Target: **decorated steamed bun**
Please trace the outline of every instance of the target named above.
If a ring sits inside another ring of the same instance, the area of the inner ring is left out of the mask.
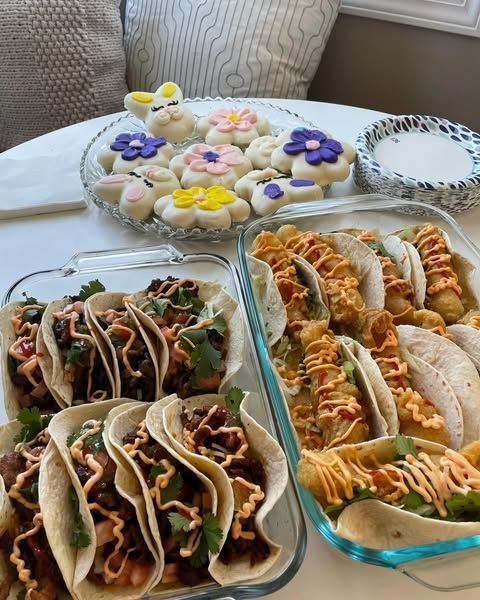
[[[288,204],[319,200],[323,198],[323,189],[310,179],[295,179],[268,166],[265,170],[253,170],[237,181],[235,191],[239,196],[251,202],[256,213],[263,216],[273,213],[279,208]]]
[[[170,159],[174,156],[175,151],[172,145],[166,141],[165,137],[149,137],[142,132],[118,134],[110,145],[100,150],[98,157],[98,161],[106,171],[117,173],[127,173],[132,171],[139,166],[148,165],[163,167],[168,167]]]
[[[180,186],[178,179],[171,171],[162,167],[146,166],[139,167],[127,174],[116,174],[105,176],[95,183],[94,188],[95,193],[106,202],[112,205],[118,205],[121,213],[133,219],[144,220],[151,216],[155,202],[158,198],[170,193]]]
[[[311,130],[303,127],[299,127],[292,130],[285,131],[278,136],[277,141],[280,146],[272,152],[271,159],[272,167],[282,172],[291,172],[294,178],[302,178],[311,179],[321,186],[325,186],[335,181],[342,181],[346,179],[351,171],[349,165],[355,157],[355,151],[349,144],[335,140],[327,132],[318,130]]]
[[[250,216],[250,205],[235,194],[221,186],[212,186],[207,188],[199,187],[193,187],[189,189],[177,189],[170,195],[164,196],[155,202],[154,211],[164,222],[175,228],[190,229],[196,227],[204,229],[229,229],[232,223],[245,221]]]
[[[130,92],[125,98],[124,103],[126,108],[145,123],[147,131],[155,137],[163,136],[170,142],[177,142],[192,134],[195,127],[195,119],[189,108],[183,104],[183,95],[180,89],[175,83],[168,82],[161,85],[154,94],[146,92]]]
[[[254,168],[257,169],[264,169],[271,166],[271,157],[272,153],[279,145],[276,137],[269,135],[259,137],[252,141],[245,151],[245,156],[250,159]]]
[[[197,133],[205,139],[206,143],[211,145],[226,144],[231,144],[242,147],[248,146],[257,137],[269,134],[271,130],[270,124],[267,119],[260,116],[253,110],[249,107],[232,108],[226,107],[215,109],[209,116],[200,118],[197,124]]]
[[[249,159],[245,157],[238,147],[228,144],[223,144],[215,146],[210,146],[206,144],[195,144],[186,149],[185,154],[175,156],[171,161],[170,168],[180,180],[183,188],[196,187],[208,187],[219,185],[232,190],[237,180],[252,169],[252,165]]]

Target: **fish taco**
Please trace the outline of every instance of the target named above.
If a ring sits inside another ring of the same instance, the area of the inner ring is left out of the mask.
[[[248,406],[251,396],[234,387],[226,395],[203,395],[184,400],[174,399],[165,406],[154,405],[147,413],[147,427],[156,428],[161,421],[173,448],[213,481],[219,495],[219,501],[226,502],[231,510],[231,518],[224,530],[224,542],[217,560],[210,568],[210,573],[221,585],[261,577],[279,558],[281,547],[269,538],[264,529],[264,520],[284,492],[288,479],[288,471],[285,457],[279,445],[249,414]]]

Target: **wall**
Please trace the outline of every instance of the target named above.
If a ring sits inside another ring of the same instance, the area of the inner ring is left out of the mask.
[[[340,14],[333,30],[322,58],[322,62],[310,89],[308,98],[375,109],[397,114],[406,113],[433,114],[461,122],[480,132],[480,39],[473,37],[383,21]]]

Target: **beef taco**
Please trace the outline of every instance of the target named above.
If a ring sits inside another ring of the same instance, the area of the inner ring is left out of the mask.
[[[25,301],[9,303],[0,310],[0,339],[5,409],[8,417],[14,419],[22,408],[36,406],[44,413],[57,411],[66,406],[60,395],[49,387],[51,373],[50,356],[46,355],[41,339],[41,325],[47,305],[31,297],[27,297]]]
[[[66,587],[52,551],[54,543],[44,521],[43,504],[47,495],[40,482],[40,473],[51,445],[47,425],[50,417],[40,415],[38,408],[23,408],[17,420],[0,426],[0,599],[24,597],[28,600],[55,600],[66,596]]]
[[[222,390],[229,380],[239,369],[243,360],[244,343],[243,322],[238,304],[219,284],[192,279],[167,277],[153,280],[147,289],[126,298],[127,304],[140,315],[146,315],[154,324],[159,335],[163,336],[167,349],[161,363],[164,373],[161,384],[163,392],[167,394],[174,393],[181,397],[208,392],[217,392]]]
[[[453,539],[480,533],[480,499],[479,442],[458,452],[432,442],[399,435],[395,437],[384,438],[358,445],[350,445],[321,452],[304,450],[297,469],[299,483],[313,493],[337,534],[353,542],[372,548],[389,549]]]
[[[150,592],[159,593],[168,589],[194,586],[212,579],[209,571],[223,543],[223,532],[231,521],[231,505],[219,506],[217,490],[211,481],[171,447],[161,422],[156,423],[157,427],[154,432],[147,427],[146,414],[152,404],[143,403],[125,410],[114,409],[109,416],[112,420],[109,430],[110,441],[121,457],[134,472],[146,505],[150,531],[157,546],[161,564],[161,580]],[[173,397],[167,397],[158,404],[168,403]]]
[[[115,383],[116,395],[141,401],[150,402],[154,401],[160,397],[160,365],[164,359],[165,347],[164,341],[155,328],[153,322],[149,319],[140,320],[137,313],[128,306],[124,301],[126,294],[121,292],[105,292],[96,294],[89,298],[87,302],[88,317],[97,336],[105,344]]]
[[[225,540],[218,558],[210,568],[211,575],[222,585],[260,577],[279,559],[281,547],[269,539],[264,529],[264,520],[284,491],[288,480],[288,471],[285,457],[279,445],[248,413],[249,394],[245,395],[237,388],[232,388],[227,395],[207,395],[173,400],[165,406],[154,405],[147,413],[147,425],[149,429],[159,428],[162,422],[173,448],[213,481],[219,495],[219,502],[225,502],[230,508],[232,517],[224,531]]]
[[[52,301],[47,305],[43,317],[40,332],[43,350],[39,359],[42,370],[48,374],[52,391],[59,396],[65,406],[102,401],[115,396],[115,386],[111,369],[111,364],[106,353],[106,346],[93,329],[89,320],[85,302],[88,296],[83,289],[79,295]],[[96,289],[91,281],[92,290]],[[103,287],[97,280],[96,284]]]
[[[420,328],[408,325],[402,325],[398,327],[398,340],[402,347],[406,348],[412,355],[424,361],[440,372],[453,390],[461,408],[464,427],[464,436],[463,443],[467,444],[480,438],[480,376],[473,363],[465,352],[452,341]]]
[[[111,599],[120,597],[124,600],[139,598],[153,586],[159,577],[160,561],[149,531],[144,499],[126,492],[126,476],[133,482],[135,477],[132,471],[125,473],[125,469],[118,469],[108,439],[105,420],[110,410],[121,405],[131,405],[124,399],[117,399],[99,403],[74,407],[57,415],[50,422],[50,431],[65,469],[62,481],[57,479],[58,457],[45,465],[45,480],[63,501],[63,509],[47,513],[53,536],[52,547],[57,561],[65,571],[71,572],[71,594],[80,600]]]
[[[462,412],[458,397],[443,370],[424,364],[423,356],[418,356],[400,336],[400,329],[412,326],[394,326],[392,316],[388,311],[377,309],[367,309],[362,314],[357,324],[356,338],[361,344],[354,344],[354,351],[371,382],[380,408],[384,412],[396,409],[400,433],[459,448],[463,442]],[[444,338],[426,330],[414,328],[440,340]]]

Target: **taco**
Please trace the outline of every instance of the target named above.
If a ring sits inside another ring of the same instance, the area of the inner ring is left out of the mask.
[[[55,416],[50,423],[51,434],[67,472],[60,482],[57,478],[57,463],[53,460],[45,465],[45,477],[61,499],[63,508],[54,515],[51,510],[47,515],[52,528],[52,547],[57,561],[67,571],[71,572],[71,594],[79,600],[100,598],[104,600],[120,597],[124,600],[139,598],[153,586],[159,577],[160,562],[149,531],[144,500],[126,492],[126,478],[133,482],[135,477],[132,471],[125,473],[125,469],[118,469],[108,440],[105,419],[111,409],[123,404],[127,407],[131,405],[124,399],[117,399],[99,403],[74,407]]]
[[[453,539],[480,533],[480,499],[479,442],[459,452],[428,441],[400,435],[368,442],[356,446],[350,445],[321,452],[304,450],[297,468],[297,476],[300,484],[313,493],[339,536],[368,547],[388,549]]]
[[[476,310],[471,310],[457,323],[447,327],[447,333],[451,340],[467,354],[480,373],[480,311]]]
[[[48,492],[40,486],[39,476],[48,451],[50,438],[47,428],[50,416],[41,416],[39,410],[35,407],[31,409],[25,408],[19,413],[19,420],[0,425],[0,599],[24,597],[28,600],[55,600],[65,594],[66,588],[60,571],[54,558],[50,544],[53,545],[50,534],[44,524],[43,502]]]
[[[7,305],[0,310],[0,338],[5,410],[9,418],[15,418],[22,408],[36,406],[44,413],[56,412],[65,405],[58,394],[54,396],[48,385],[48,377],[50,369],[41,368],[39,360],[42,350],[42,345],[39,341],[41,323],[47,305],[31,297],[27,297],[24,302],[14,302]],[[44,364],[50,358],[45,356]]]
[[[157,404],[150,408],[147,414],[147,427],[153,430],[163,426],[173,448],[213,481],[219,495],[219,501],[230,507],[231,518],[224,530],[224,542],[217,560],[210,566],[210,573],[218,583],[227,584],[259,577],[268,571],[280,556],[281,547],[268,538],[264,529],[264,520],[284,491],[288,480],[288,471],[285,457],[279,445],[248,413],[248,403],[252,397],[233,387],[227,395],[207,395],[194,397],[184,400],[174,399],[163,407]]]
[[[284,225],[277,231],[277,237],[287,250],[303,258],[311,264],[319,276],[327,298],[332,321],[339,324],[347,325],[355,322],[364,306],[384,308],[384,295],[381,266],[373,251],[354,237],[344,233],[332,233],[322,234],[315,232],[301,232],[293,225]]]
[[[238,304],[224,289],[222,285],[193,279],[168,277],[153,280],[147,289],[126,298],[126,303],[140,315],[146,316],[153,322],[157,332],[164,338],[167,350],[161,360],[164,373],[162,381],[162,391],[167,394],[174,393],[181,397],[204,393],[221,391],[229,380],[240,369],[243,359],[244,344],[243,321]]]
[[[464,440],[462,430],[462,413],[458,397],[442,369],[430,368],[421,361],[423,357],[416,354],[400,335],[400,329],[407,326],[394,326],[392,316],[388,311],[377,309],[367,309],[362,314],[357,324],[356,339],[361,343],[356,345],[354,351],[369,378],[376,395],[380,408],[383,412],[390,411],[395,405],[397,413],[400,433],[432,441],[456,448],[460,447]],[[442,337],[422,329],[414,328],[441,340]],[[362,351],[360,344],[367,350]],[[407,353],[414,354],[414,358]]]
[[[418,253],[420,259],[414,267],[414,276],[419,278],[423,275],[426,281],[425,307],[440,314],[448,325],[458,322],[468,310],[479,308],[478,301],[472,290],[475,273],[475,268],[470,261],[453,250],[447,233],[431,223],[427,223],[397,232],[398,236],[410,242]]]
[[[60,397],[64,406],[102,401],[115,395],[115,390],[111,367],[106,354],[106,347],[91,327],[85,302],[88,296],[87,287],[93,293],[101,284],[97,281],[89,284],[82,289],[79,294],[50,302],[45,309],[40,330],[43,350],[38,359],[42,370],[49,376],[51,390]]]
[[[408,325],[402,325],[398,327],[398,340],[402,347],[406,348],[412,355],[424,361],[440,372],[453,390],[461,408],[464,426],[464,436],[463,443],[467,444],[480,438],[480,376],[474,365],[465,352],[452,341],[444,337],[439,336],[429,331]]]
[[[344,230],[366,244],[373,250],[380,262],[382,268],[385,299],[385,309],[392,314],[394,324],[404,323],[417,325],[434,331],[445,336],[445,323],[438,313],[424,309],[423,304],[425,296],[425,286],[424,277],[419,278],[423,282],[423,286],[414,283],[414,278],[411,255],[417,254],[415,249],[409,242],[405,241],[394,235],[389,235],[383,238],[378,236],[371,230],[352,229]]]
[[[184,458],[171,448],[162,423],[157,423],[158,428],[154,432],[147,429],[146,414],[152,404],[143,403],[125,410],[114,409],[108,417],[112,419],[109,431],[110,441],[121,457],[134,472],[146,505],[149,525],[152,537],[157,545],[161,563],[161,581],[150,593],[158,593],[174,587],[194,586],[211,579],[209,570],[222,544],[224,528],[231,522],[231,510],[229,506],[219,507],[216,488],[211,481]],[[167,397],[158,404],[168,403],[173,397]]]
[[[96,333],[97,339],[102,340],[111,365],[115,384],[116,395],[147,402],[152,402],[160,397],[160,365],[163,358],[165,345],[163,338],[159,335],[150,319],[140,320],[137,313],[128,306],[124,301],[126,294],[121,292],[103,292],[91,296],[87,302],[87,312],[92,328]]]

